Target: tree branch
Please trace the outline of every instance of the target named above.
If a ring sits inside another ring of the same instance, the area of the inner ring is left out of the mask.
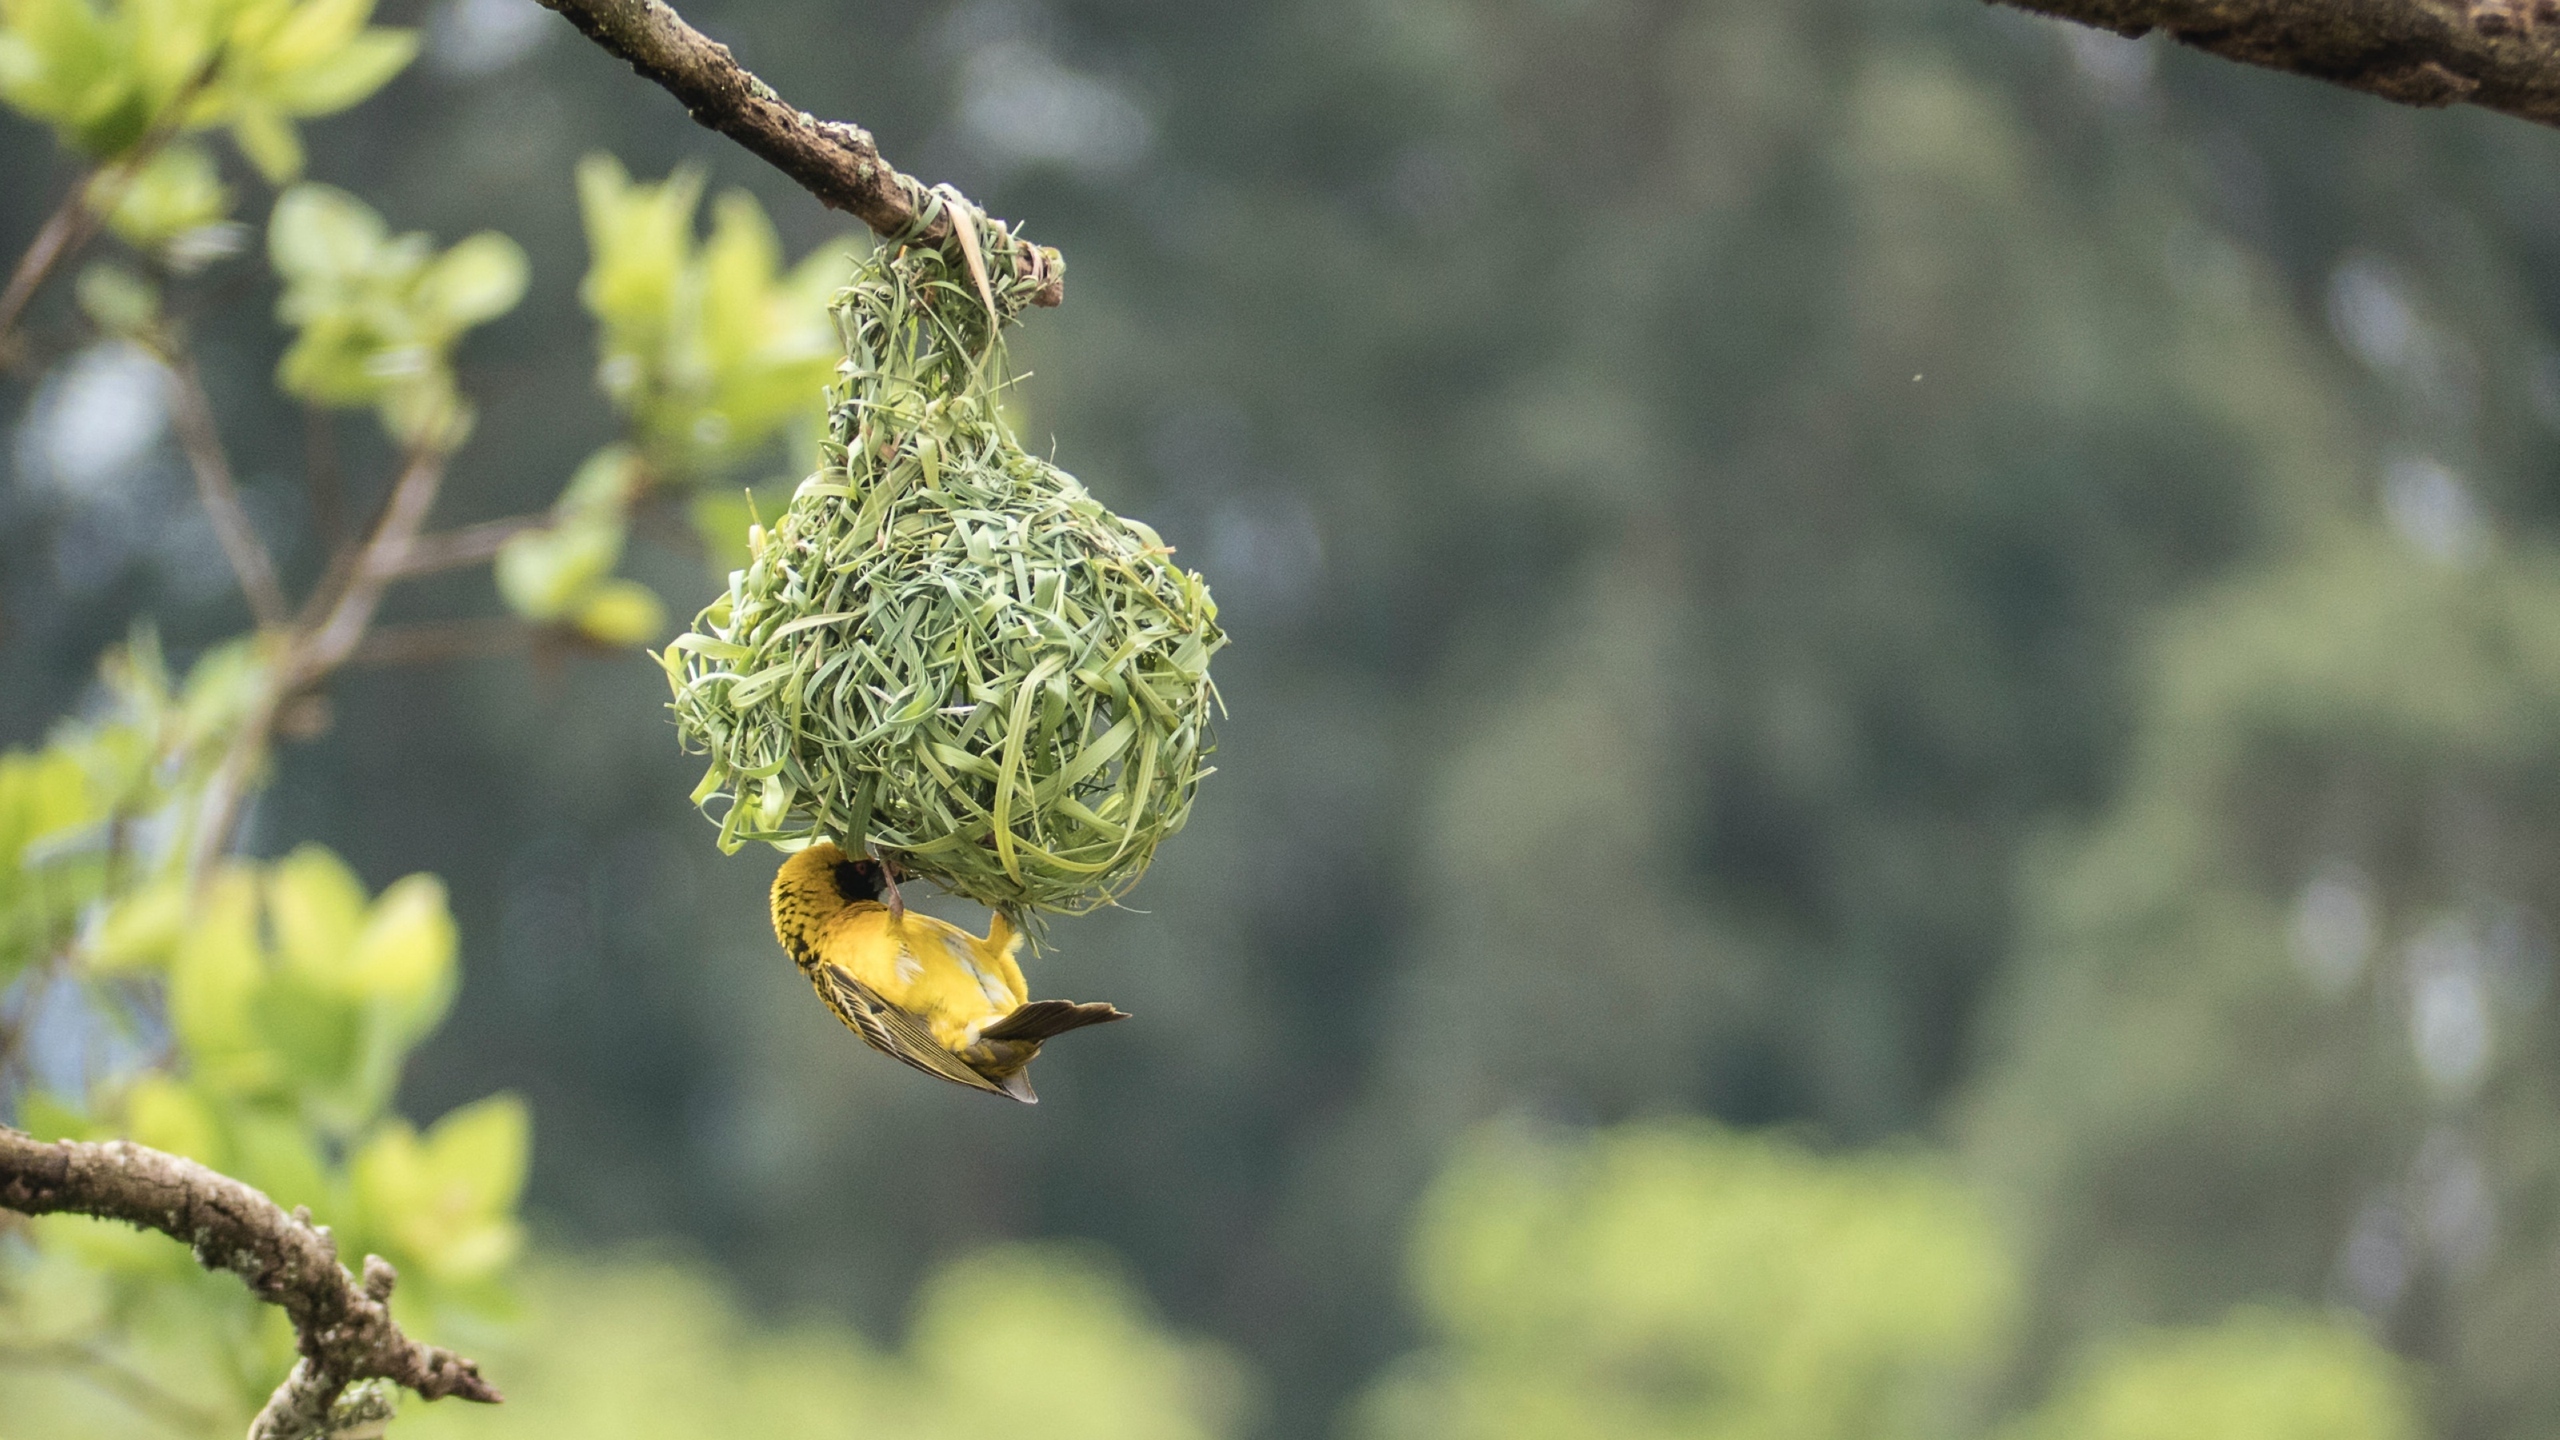
[[[363,637],[389,584],[400,576],[399,560],[411,550],[440,489],[447,456],[430,448],[413,455],[391,490],[382,514],[345,583],[304,636],[288,669],[288,690],[305,687],[343,664]]]
[[[199,497],[259,626],[277,630],[289,622],[290,610],[270,557],[243,506],[198,369],[183,347],[171,342],[160,347],[160,358],[172,377],[172,424],[196,481]]]
[[[66,258],[85,244],[99,222],[87,201],[90,176],[84,173],[72,185],[59,206],[50,214],[19,259],[4,290],[0,288],[0,355],[8,352],[18,320],[46,278]]]
[[[414,537],[398,555],[386,556],[381,564],[394,579],[404,579],[491,561],[511,537],[546,524],[547,516],[535,514],[505,518]]]
[[[320,539],[324,553],[334,553],[341,544],[344,527],[343,504],[344,485],[337,450],[334,422],[329,410],[315,402],[305,404],[305,475],[314,531]]]
[[[722,133],[775,166],[827,206],[850,213],[881,235],[939,247],[955,235],[951,207],[934,205],[935,191],[886,163],[869,133],[851,124],[819,120],[783,101],[771,87],[738,64],[728,48],[697,31],[662,0],[539,0],[575,24],[589,38],[679,99],[698,123]],[[1017,275],[1037,286],[1030,303],[1054,307],[1063,297],[1063,267],[1054,250],[1026,244],[1016,250]]]
[[[370,632],[347,661],[352,666],[403,666],[531,649],[543,632],[514,617],[477,617],[466,619],[381,627]]]
[[[193,1161],[125,1141],[48,1143],[0,1126],[0,1207],[29,1216],[69,1212],[128,1223],[184,1241],[206,1269],[227,1269],[240,1276],[259,1299],[283,1309],[295,1330],[301,1359],[251,1430],[252,1440],[282,1440],[325,1433],[339,1420],[333,1412],[347,1386],[369,1379],[389,1380],[431,1400],[451,1396],[492,1404],[502,1398],[467,1358],[407,1338],[391,1318],[388,1303],[397,1275],[380,1257],[367,1257],[361,1286],[339,1261],[332,1236],[300,1210],[289,1215],[261,1192]]]
[[[2463,102],[2547,125],[2560,126],[2560,0],[1990,0],[2135,37],[2157,28],[2188,45],[2234,60],[2315,78],[2406,104],[2437,108]]]
[[[303,617],[295,626],[207,785],[198,813],[188,871],[201,880],[225,852],[287,701],[344,665],[362,642],[388,585],[400,576],[394,558],[408,553],[439,493],[447,456],[430,447],[413,453],[393,486],[366,542],[343,567],[334,568],[309,600]]]
[[[13,346],[13,331],[41,284],[59,265],[83,248],[106,222],[132,181],[168,143],[180,136],[183,118],[201,93],[218,75],[227,47],[218,46],[186,84],[169,99],[152,129],[126,154],[78,177],[20,258],[5,289],[0,289],[0,360],[6,360]]]

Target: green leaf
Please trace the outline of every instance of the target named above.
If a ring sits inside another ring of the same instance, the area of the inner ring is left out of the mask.
[[[228,125],[241,148],[271,181],[281,182],[299,171],[302,151],[289,120],[335,112],[371,94],[415,57],[418,39],[412,32],[367,28],[370,0],[13,0],[0,10],[0,100],[51,125],[65,142],[104,162],[124,156],[151,134]]]
[[[277,1078],[314,1114],[334,1128],[345,1129],[369,1119],[364,1069],[365,1037],[361,1003],[337,985],[289,970],[269,975],[250,1000],[250,1015],[264,1046],[282,1062]]]
[[[94,847],[95,827],[105,818],[107,798],[79,754],[59,744],[36,754],[0,753],[0,984],[5,984],[26,963],[65,944],[81,907],[92,901],[104,884],[104,862]]]
[[[628,339],[645,349],[655,343],[654,332],[665,322],[682,279],[690,248],[689,226],[704,180],[698,169],[680,168],[658,186],[635,185],[617,159],[600,154],[587,156],[578,166],[577,183],[592,263],[581,287],[581,299],[607,328],[609,345],[614,331],[630,332]]]
[[[286,189],[275,202],[269,224],[270,256],[276,271],[288,281],[336,280],[356,275],[373,265],[389,237],[388,228],[374,211],[344,192],[326,186],[305,183]]]
[[[277,314],[300,332],[279,364],[278,381],[289,393],[328,406],[374,405],[391,435],[407,449],[455,447],[469,431],[472,413],[454,386],[449,354],[468,328],[511,307],[523,291],[525,259],[513,242],[492,232],[475,235],[440,257],[422,233],[392,235],[380,217],[349,195],[315,185],[301,185],[281,196],[270,224],[269,255],[286,284]]]
[[[381,1126],[356,1155],[352,1168],[359,1204],[369,1225],[395,1248],[405,1271],[413,1264],[425,1279],[445,1284],[484,1282],[511,1261],[521,1244],[521,1230],[510,1213],[521,1194],[530,1139],[529,1115],[518,1098],[500,1094],[448,1114],[432,1128],[423,1144],[404,1122],[393,1121]]]
[[[335,1208],[339,1188],[333,1181],[316,1137],[308,1127],[290,1114],[244,1106],[230,1116],[233,1156],[228,1170],[284,1207],[309,1206],[325,1215]]]
[[[458,243],[428,269],[419,284],[419,303],[446,327],[457,332],[509,312],[526,290],[529,266],[524,252],[513,240],[495,232],[480,232]]]
[[[840,355],[822,303],[826,289],[845,273],[842,243],[828,245],[784,278],[779,241],[761,206],[742,191],[720,197],[708,241],[697,244],[692,227],[702,188],[700,173],[681,169],[659,185],[634,184],[617,160],[598,154],[580,164],[580,193],[592,260],[580,296],[600,325],[599,385],[628,414],[654,478],[685,485],[720,476],[802,420],[801,432],[813,435],[822,391]]]
[[[90,1140],[108,1137],[112,1132],[83,1112],[47,1091],[37,1089],[22,1098],[17,1122],[18,1128],[42,1141],[75,1140]]]
[[[117,336],[148,336],[157,326],[161,302],[157,288],[147,280],[112,262],[98,261],[83,267],[75,283],[75,295],[84,314],[105,334]]]
[[[245,105],[231,118],[231,133],[237,146],[270,184],[281,185],[298,178],[304,163],[304,151],[295,129],[282,111],[267,105]]]
[[[409,30],[375,29],[351,38],[327,61],[305,66],[280,76],[267,87],[265,95],[287,115],[317,117],[348,108],[369,97],[398,74],[415,58],[420,48],[419,33]]]
[[[81,952],[93,973],[110,974],[125,970],[165,968],[176,946],[192,927],[192,899],[185,878],[174,875],[120,896]]]
[[[452,989],[458,938],[442,882],[432,875],[414,874],[392,884],[375,902],[355,946],[348,973],[360,992],[395,1009],[403,1018],[403,1028],[411,1039],[434,1026]]]
[[[501,1093],[449,1112],[429,1128],[426,1137],[429,1165],[447,1184],[457,1187],[448,1200],[463,1213],[482,1218],[503,1215],[519,1201],[527,1172],[531,1141],[530,1112],[520,1097]]]
[[[602,583],[590,592],[578,610],[575,621],[578,630],[601,644],[619,647],[645,644],[663,634],[668,623],[665,605],[653,591],[638,582],[618,579]]]
[[[268,920],[283,963],[316,984],[334,986],[351,993],[352,964],[360,930],[365,926],[367,903],[363,884],[341,859],[323,847],[305,844],[269,868],[264,881]]]
[[[223,224],[232,198],[210,153],[202,145],[176,144],[166,147],[128,183],[110,213],[109,224],[121,238],[143,250],[160,250],[188,234]]]
[[[524,532],[508,539],[493,567],[498,589],[511,608],[526,618],[545,623],[565,618],[611,571],[621,554],[625,534],[618,518],[574,516],[550,528]]]
[[[198,902],[197,915],[172,959],[168,1003],[171,1026],[182,1046],[203,1072],[233,1086],[260,1083],[272,1072],[272,1058],[264,1056],[250,1010],[262,983],[264,965],[256,940],[257,885],[252,875],[233,869],[208,882]]]
[[[183,1287],[191,1284],[198,1273],[186,1249],[159,1234],[118,1223],[68,1213],[38,1217],[27,1226],[41,1253],[59,1256],[77,1269],[154,1284]]]
[[[124,1134],[135,1142],[195,1160],[219,1171],[232,1163],[213,1109],[191,1087],[164,1073],[151,1072],[138,1077],[123,1097]]]
[[[645,478],[636,455],[628,446],[617,444],[599,449],[582,462],[554,506],[562,513],[585,513],[619,519],[638,496]]]
[[[2353,1324],[2333,1316],[2252,1308],[2239,1310],[2215,1326],[2141,1332],[2110,1345],[2036,1412],[2004,1431],[2002,1440],[2407,1440],[2427,1435],[2411,1367]]]

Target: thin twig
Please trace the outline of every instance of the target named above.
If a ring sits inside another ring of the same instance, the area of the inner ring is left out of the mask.
[[[307,686],[343,664],[363,637],[389,584],[399,577],[398,558],[408,553],[434,503],[444,474],[446,455],[433,449],[415,453],[391,490],[381,516],[344,587],[296,651],[291,688]]]
[[[261,1192],[193,1161],[126,1141],[48,1143],[0,1126],[0,1207],[27,1215],[76,1213],[158,1231],[189,1244],[201,1266],[238,1273],[258,1298],[282,1309],[294,1327],[302,1360],[267,1407],[302,1412],[316,1393],[323,1417],[346,1386],[367,1379],[387,1379],[432,1400],[450,1395],[493,1404],[501,1398],[469,1359],[407,1338],[391,1317],[388,1302],[398,1276],[380,1257],[366,1257],[361,1285],[339,1261],[331,1233],[299,1210],[289,1215]],[[282,1437],[313,1433],[270,1424],[264,1411],[251,1436]]]
[[[325,407],[313,403],[306,406],[305,475],[314,531],[322,543],[323,553],[334,553],[341,543],[345,526],[343,473],[338,456],[334,418]]]
[[[920,244],[940,245],[957,233],[947,207],[920,230],[913,230],[931,189],[887,164],[870,134],[854,124],[819,120],[787,103],[766,83],[739,65],[728,48],[693,28],[663,0],[539,0],[575,24],[588,37],[678,98],[696,121],[729,137],[776,167],[827,206],[850,213],[883,236],[905,236]],[[1063,298],[1063,269],[1052,250],[1024,245],[1017,263],[1021,277],[1039,283],[1032,304],[1054,306]]]
[[[477,617],[465,619],[379,627],[369,632],[346,663],[355,667],[385,667],[419,664],[513,652],[532,648],[540,631],[512,617]]]
[[[12,334],[27,305],[51,273],[94,238],[135,177],[184,129],[184,117],[198,96],[218,75],[228,47],[218,45],[190,79],[164,104],[158,122],[128,151],[108,164],[78,176],[21,257],[5,290],[0,290],[0,357],[9,353]]]
[[[2307,76],[2411,105],[2431,108],[2465,103],[2560,127],[2560,4],[2550,0],[1992,0],[1999,4],[2053,15],[2134,37],[2158,29],[2182,42],[2237,61]]]
[[[198,808],[188,871],[199,883],[212,874],[215,862],[230,848],[233,832],[268,752],[279,715],[290,698],[316,684],[347,662],[364,637],[388,585],[399,575],[386,558],[406,554],[433,505],[444,474],[446,456],[438,449],[415,451],[391,489],[364,545],[325,578],[271,664],[261,692],[248,708],[206,787]]]
[[[399,555],[386,557],[382,563],[386,574],[392,579],[404,579],[487,562],[493,559],[511,537],[546,524],[546,515],[522,515],[416,536]]]
[[[42,225],[17,264],[5,289],[0,291],[0,351],[7,348],[20,316],[51,272],[94,233],[95,223],[86,198],[92,172],[84,170],[72,183],[66,195]]]
[[[184,346],[170,342],[160,347],[160,356],[172,379],[172,423],[194,476],[200,499],[259,626],[278,630],[290,621],[290,608],[277,579],[274,565],[243,505],[200,373]]]

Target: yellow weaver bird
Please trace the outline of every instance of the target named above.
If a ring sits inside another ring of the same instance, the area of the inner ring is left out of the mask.
[[[777,873],[770,896],[775,935],[832,1011],[871,1046],[919,1070],[973,1088],[1036,1105],[1037,1098],[1023,1072],[1045,1041],[1070,1030],[1129,1017],[1107,1002],[1031,1001],[1015,956],[1021,939],[1000,913],[983,939],[938,918],[906,912],[879,861],[851,858],[834,843],[819,842],[788,858]]]

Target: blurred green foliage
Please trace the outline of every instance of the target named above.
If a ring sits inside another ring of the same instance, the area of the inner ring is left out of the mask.
[[[451,351],[466,332],[513,309],[527,286],[527,258],[514,241],[494,232],[480,232],[439,253],[423,233],[393,234],[378,214],[350,194],[305,182],[278,196],[269,225],[269,257],[284,286],[276,314],[297,333],[279,364],[277,382],[284,391],[316,405],[375,408],[391,436],[408,449],[448,451],[460,445],[473,421],[454,385]]]
[[[292,121],[338,113],[370,96],[408,64],[418,50],[415,32],[370,26],[373,0],[105,0],[9,0],[0,6],[0,102],[52,127],[64,144],[102,162],[130,157],[157,138],[223,125],[268,181],[280,183],[301,173],[305,153]]]
[[[207,777],[223,740],[237,724],[261,660],[255,642],[218,647],[199,659],[182,684],[169,675],[155,635],[146,630],[105,657],[99,671],[106,704],[97,718],[62,723],[42,750],[0,752],[0,987],[21,979],[23,971],[56,963],[90,918],[99,920],[93,940],[104,965],[119,965],[134,946],[156,944],[178,924],[168,909],[171,850],[184,844],[192,818],[185,803]],[[142,850],[135,842],[142,834],[161,837],[161,850]]]
[[[1987,1217],[1940,1160],[1911,1153],[1824,1159],[1789,1141],[1692,1123],[1634,1126],[1571,1144],[1507,1128],[1478,1134],[1433,1187],[1416,1235],[1415,1285],[1436,1341],[1368,1398],[1365,1432],[1377,1440],[1560,1440],[1584,1436],[1884,1440],[1965,1434],[1966,1401],[2001,1355],[2016,1283]]]
[[[518,615],[544,623],[566,622],[604,643],[634,646],[655,638],[665,628],[665,610],[655,593],[639,583],[612,577],[627,540],[628,516],[646,486],[637,458],[627,446],[615,445],[596,452],[579,468],[548,517],[549,524],[512,536],[495,560],[494,576],[500,595]]]
[[[786,273],[779,239],[760,202],[742,190],[725,193],[715,202],[708,239],[696,239],[695,218],[705,181],[700,169],[687,167],[656,184],[635,183],[613,156],[590,155],[577,168],[577,188],[591,259],[579,296],[598,326],[597,383],[633,425],[635,447],[655,484],[709,483],[758,453],[796,421],[804,431],[817,422],[818,401],[843,355],[826,302],[849,274],[850,238],[824,242]]]
[[[2408,1368],[2349,1322],[2316,1314],[2245,1309],[2212,1326],[2115,1338],[2089,1354],[2055,1393],[2017,1418],[1997,1423],[1994,1387],[2015,1353],[2019,1272],[1983,1202],[1942,1157],[1910,1149],[1823,1156],[1797,1140],[1691,1122],[1650,1122],[1574,1138],[1505,1124],[1477,1132],[1435,1182],[1414,1234],[1412,1276],[1432,1340],[1378,1382],[1358,1407],[1356,1432],[1375,1440],[1869,1440],[1996,1435],[2002,1440],[2406,1440],[2422,1435]]]
[[[1219,1440],[1239,1434],[1251,1397],[1239,1365],[1219,1347],[1166,1334],[1116,1266],[1087,1250],[1048,1246],[993,1249],[942,1266],[919,1292],[904,1348],[884,1352],[839,1323],[769,1324],[743,1317],[720,1286],[691,1268],[638,1261],[551,1259],[531,1269],[524,1322],[482,1350],[492,1372],[505,1374],[509,1401],[496,1411],[412,1406],[395,1431],[411,1440],[529,1437],[560,1440],[703,1440],[718,1436],[967,1440],[997,1422],[1045,1440]]]
[[[791,459],[804,470],[813,466],[825,391],[841,355],[825,302],[847,273],[847,240],[822,245],[784,273],[779,239],[759,202],[742,191],[720,197],[707,241],[694,234],[704,176],[687,168],[656,184],[636,183],[610,155],[589,155],[577,167],[577,187],[591,260],[579,296],[598,326],[597,384],[626,421],[627,439],[589,455],[540,526],[512,537],[495,565],[500,594],[517,614],[536,622],[566,625],[603,645],[630,646],[658,638],[666,629],[666,607],[652,589],[614,577],[636,510],[670,505],[719,572],[743,562],[751,503],[720,488],[744,465],[766,460],[778,437],[789,439]]]
[[[2493,1246],[2545,1247],[2560,1233],[2536,1197],[2560,1163],[2560,1104],[2550,1084],[2548,907],[2560,896],[2550,775],[2560,728],[2560,557],[2534,545],[2448,558],[2376,529],[2343,527],[2316,547],[2193,603],[2165,625],[2132,772],[2102,824],[2045,854],[2028,876],[2028,932],[2001,1053],[1971,1120],[1974,1149],[2031,1216],[2043,1310],[2056,1337],[2083,1335],[2133,1315],[2165,1321],[2266,1293],[2333,1294],[2385,1319],[2406,1351],[2444,1366],[2464,1425],[2506,1424],[2560,1403],[2539,1337],[2560,1321],[2560,1307],[2540,1281],[2489,1262]]]
[[[180,142],[161,149],[122,187],[107,215],[115,234],[141,250],[164,256],[175,270],[193,269],[238,247],[237,227],[227,221],[235,194],[222,180],[215,157],[201,145]]]
[[[434,1336],[463,1316],[505,1311],[505,1271],[522,1243],[515,1215],[526,1168],[530,1126],[521,1102],[502,1095],[450,1112],[421,1135],[388,1108],[402,1061],[443,1016],[454,985],[455,935],[440,884],[414,875],[371,898],[334,855],[308,846],[270,865],[232,864],[194,889],[179,874],[100,894],[89,938],[53,953],[55,1004],[80,1007],[90,1025],[119,1026],[140,1054],[74,1093],[39,1091],[19,1097],[18,1123],[43,1138],[128,1138],[201,1161],[329,1224],[344,1255],[381,1254],[401,1269],[400,1316],[413,1331]],[[0,1406],[53,1434],[126,1434],[136,1412],[193,1418],[183,1430],[237,1433],[293,1359],[290,1331],[231,1275],[208,1272],[168,1238],[71,1215],[30,1222],[24,1241],[0,1248],[0,1351],[53,1364],[0,1367]],[[131,1003],[137,990],[164,996],[166,1034],[151,1034],[150,1010]],[[9,758],[12,774],[32,773],[63,750]],[[99,1391],[96,1375],[126,1377]]]
[[[2034,1415],[2001,1433],[2001,1440],[2413,1440],[2425,1432],[2415,1412],[2415,1395],[2404,1365],[2355,1326],[2341,1321],[2245,1310],[2208,1329],[2144,1334],[2112,1346]]]

